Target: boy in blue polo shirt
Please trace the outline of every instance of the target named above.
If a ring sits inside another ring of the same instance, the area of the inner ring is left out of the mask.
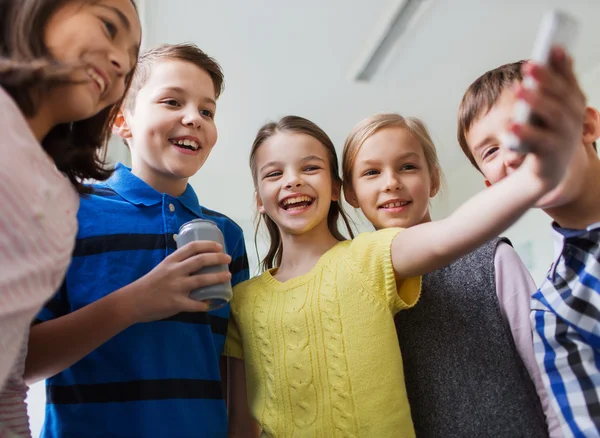
[[[231,279],[233,285],[248,279],[248,265],[242,231],[231,219],[201,206],[188,179],[201,168],[218,138],[214,120],[216,102],[222,90],[223,77],[219,64],[192,44],[160,46],[141,55],[128,97],[115,122],[114,132],[126,140],[132,155],[132,170],[118,163],[112,178],[96,186],[93,195],[81,199],[78,234],[72,262],[62,288],[43,310],[31,331],[25,379],[32,381],[48,377],[46,415],[42,437],[225,437],[227,433],[227,416],[220,375],[219,363],[229,320],[229,306],[207,313],[205,305],[189,299],[190,290]],[[196,218],[208,219],[216,223],[225,236],[225,249],[212,242],[194,242],[176,251],[176,233],[182,224]],[[202,266],[229,263],[230,273],[194,275]]]
[[[486,180],[486,185],[497,183],[521,165],[524,157],[501,146],[504,132],[512,132],[521,137],[548,142],[570,141],[580,144],[571,160],[566,176],[559,186],[540,200],[539,206],[554,220],[552,225],[556,251],[554,262],[539,290],[532,296],[531,313],[536,358],[545,384],[561,423],[564,437],[600,437],[600,190],[600,161],[595,140],[600,136],[600,115],[594,108],[586,107],[585,98],[573,73],[572,63],[561,50],[555,49],[551,68],[520,62],[504,65],[484,74],[469,87],[464,96],[459,111],[458,139],[462,149]],[[543,123],[532,129],[511,125],[511,119],[516,99],[526,99]],[[521,84],[524,74],[533,77],[539,84],[537,91],[526,90]]]

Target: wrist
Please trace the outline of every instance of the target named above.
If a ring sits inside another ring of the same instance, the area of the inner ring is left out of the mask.
[[[111,294],[114,298],[112,305],[113,311],[111,312],[120,324],[125,327],[128,327],[137,323],[141,322],[141,318],[139,310],[139,307],[136,302],[136,296],[138,296],[136,282],[135,282],[116,291]]]
[[[526,197],[534,202],[536,202],[549,191],[554,187],[549,180],[539,177],[524,167],[523,166],[514,173],[516,189],[521,195]]]

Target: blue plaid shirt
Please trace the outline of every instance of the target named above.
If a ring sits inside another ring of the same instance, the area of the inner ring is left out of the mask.
[[[533,295],[531,318],[534,331],[534,345],[536,357],[542,371],[544,382],[552,397],[553,405],[559,416],[566,437],[600,437],[600,222],[590,226],[585,230],[564,229],[553,225],[558,255],[540,289]]]

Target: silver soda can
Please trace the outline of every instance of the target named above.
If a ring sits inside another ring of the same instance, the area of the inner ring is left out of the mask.
[[[195,219],[184,224],[180,227],[178,235],[176,239],[177,247],[180,248],[193,241],[213,241],[219,243],[225,248],[223,235],[215,223],[207,220],[199,219]],[[217,309],[226,305],[231,299],[233,294],[230,281],[205,287],[194,290],[190,293],[190,298],[199,301],[207,303],[210,310]],[[228,265],[215,265],[213,266],[207,266],[203,268],[195,274],[215,273],[228,271]]]

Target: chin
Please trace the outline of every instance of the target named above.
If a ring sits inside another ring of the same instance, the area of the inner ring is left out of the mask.
[[[560,186],[545,195],[536,203],[535,207],[542,209],[548,209],[561,207],[568,203],[568,197],[563,188]]]

